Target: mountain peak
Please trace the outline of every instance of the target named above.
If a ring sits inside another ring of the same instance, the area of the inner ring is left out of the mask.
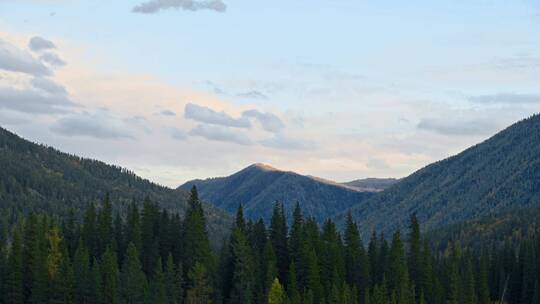
[[[269,171],[283,171],[276,168],[266,164],[262,163],[255,163],[251,165],[247,168],[255,168],[260,170]]]

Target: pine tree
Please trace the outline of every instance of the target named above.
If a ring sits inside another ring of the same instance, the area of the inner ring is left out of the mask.
[[[300,304],[301,302],[301,295],[299,291],[298,286],[296,271],[296,267],[294,262],[291,262],[289,269],[287,291],[289,302],[287,303],[292,304]]]
[[[488,258],[484,253],[480,259],[479,266],[478,299],[478,304],[488,304],[491,302],[490,297],[488,277]]]
[[[76,249],[73,262],[74,282],[74,299],[76,303],[81,303],[83,304],[90,303],[90,296],[89,292],[92,290],[91,285],[91,271],[89,257],[88,252],[84,246],[83,242],[79,240],[79,244]]]
[[[99,263],[97,259],[94,259],[91,267],[91,271],[89,280],[88,295],[88,301],[84,303],[102,303],[103,298],[102,295],[102,289],[103,291],[101,272]]]
[[[324,301],[323,287],[321,282],[320,275],[320,271],[318,259],[315,250],[312,250],[309,254],[307,258],[308,271],[307,274],[307,289],[312,292],[313,298],[313,303],[322,303],[319,301]]]
[[[166,283],[166,277],[163,271],[161,257],[156,264],[156,268],[152,277],[150,281],[150,302],[154,304],[164,304],[168,303],[168,298],[165,287]]]
[[[282,286],[277,278],[275,278],[272,284],[268,297],[268,304],[281,304],[285,303],[285,293]]]
[[[23,283],[23,274],[22,247],[20,234],[17,228],[13,233],[11,247],[8,258],[7,270],[7,274],[4,298],[6,304],[24,304]]]
[[[273,213],[271,218],[270,231],[270,239],[276,255],[277,261],[278,275],[278,279],[282,282],[286,282],[287,269],[289,265],[289,259],[288,238],[287,240],[288,230],[284,210],[283,203],[276,202],[274,206]]]
[[[105,303],[116,304],[120,302],[118,297],[119,293],[118,287],[119,282],[119,274],[116,254],[109,247],[105,252],[102,258],[101,267],[100,272],[102,276],[101,283],[102,288],[101,295],[102,299]]]
[[[83,226],[82,233],[82,237],[85,242],[85,246],[89,251],[91,258],[95,257],[99,258],[101,256],[99,253],[99,234],[97,233],[98,229],[97,216],[97,212],[94,204],[90,204],[85,213]]]
[[[126,227],[124,244],[133,243],[137,249],[137,250],[141,250],[142,246],[141,233],[141,229],[140,216],[138,208],[135,203],[131,203],[128,210],[127,222]]]
[[[159,238],[158,234],[159,230],[158,226],[159,224],[159,213],[157,205],[146,198],[143,204],[143,207],[141,215],[141,236],[142,246],[139,252],[141,253],[141,261],[142,269],[147,276],[150,276],[154,270],[159,256]]]
[[[422,248],[420,228],[419,222],[415,214],[411,215],[409,230],[410,228],[409,237],[409,243],[408,262],[409,276],[412,282],[416,287],[415,291],[416,295],[420,296],[421,290],[424,286],[425,282],[422,282],[421,274],[422,260],[421,250]]]
[[[391,246],[390,251],[388,270],[387,274],[389,291],[391,293],[395,292],[397,299],[403,299],[410,298],[408,294],[410,291],[409,284],[409,280],[405,254],[404,246],[401,240],[399,229],[394,235]]]
[[[253,259],[245,235],[239,227],[236,227],[233,232],[231,243],[232,255],[234,268],[233,272],[232,283],[233,283],[230,298],[230,304],[248,304],[253,303],[254,295],[254,268]]]
[[[346,281],[349,285],[354,286],[361,291],[359,295],[361,299],[365,298],[363,293],[365,289],[369,287],[370,283],[370,266],[369,258],[365,251],[356,223],[353,220],[350,212],[347,216],[344,238],[345,244],[345,257]]]
[[[183,287],[182,271],[181,266],[177,267],[174,263],[173,258],[171,254],[169,254],[166,265],[165,280],[167,299],[167,304],[181,304],[183,301]]]
[[[112,243],[113,232],[112,206],[110,200],[109,194],[107,193],[104,200],[101,208],[98,213],[97,218],[97,223],[98,227],[97,233],[98,237],[97,242],[97,256],[101,256],[105,251],[109,247],[113,248]]]
[[[201,203],[199,199],[196,187],[194,186],[191,191],[191,195],[189,201],[189,206],[184,219],[183,228],[183,253],[184,271],[193,270],[195,265],[198,263],[207,270],[211,263],[211,253],[206,226],[205,218]]]
[[[126,254],[120,277],[120,297],[121,303],[132,304],[145,303],[148,290],[148,283],[145,275],[142,269],[137,250],[133,244],[129,244]]]
[[[475,285],[474,275],[472,265],[470,259],[467,259],[465,269],[463,295],[463,304],[477,304]]]
[[[188,274],[188,281],[190,282],[188,288],[186,292],[185,304],[211,304],[212,302],[211,297],[213,290],[209,282],[208,277],[207,271],[204,266],[204,265],[200,263],[196,263],[193,268]]]

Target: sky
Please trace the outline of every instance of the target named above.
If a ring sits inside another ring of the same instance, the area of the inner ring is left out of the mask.
[[[515,122],[540,111],[540,0],[490,1],[486,0],[390,1],[334,0],[330,1],[166,0],[0,0],[0,126],[33,141],[52,146],[66,152],[122,166],[157,183],[175,187],[190,179],[229,175],[253,163],[264,163],[279,168],[342,182],[365,177],[404,177],[430,163],[455,154],[487,138]]]

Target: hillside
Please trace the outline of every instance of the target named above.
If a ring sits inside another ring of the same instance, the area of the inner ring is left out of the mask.
[[[349,182],[343,183],[343,185],[362,191],[380,192],[386,189],[394,184],[399,181],[399,179],[391,178],[367,178],[363,179],[354,180]]]
[[[178,188],[186,190],[196,184],[202,199],[213,204],[218,207],[232,213],[242,204],[247,217],[254,219],[263,218],[267,220],[271,217],[273,202],[283,202],[287,213],[290,214],[298,201],[307,216],[311,216],[322,221],[337,214],[353,205],[371,196],[372,192],[360,192],[336,183],[298,174],[293,172],[282,171],[263,164],[254,164],[232,175],[225,177],[189,181]]]
[[[108,192],[116,210],[124,211],[131,201],[140,202],[146,197],[158,202],[161,206],[182,215],[187,207],[188,192],[181,190],[173,190],[150,182],[121,167],[108,165],[100,161],[82,158],[64,153],[52,148],[30,142],[0,127],[0,187],[0,213],[4,216],[15,216],[20,213],[39,212],[45,212],[60,216],[66,215],[72,208],[76,211],[84,210],[90,202],[100,202]],[[229,227],[230,217],[223,212],[207,204],[206,208],[209,230],[220,236],[225,227]]]
[[[511,126],[487,140],[464,151],[455,156],[432,164],[401,180],[390,188],[355,206],[350,210],[366,236],[373,229],[384,232],[389,232],[398,227],[404,228],[411,213],[416,213],[426,230],[430,230],[476,218],[479,218],[512,210],[540,205],[540,116],[536,115]],[[338,217],[339,221],[344,218],[344,213]]]

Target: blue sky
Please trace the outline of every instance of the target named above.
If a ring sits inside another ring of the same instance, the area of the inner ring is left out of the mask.
[[[0,0],[0,73],[0,125],[31,139],[53,145],[63,150],[125,166],[155,181],[172,186],[193,178],[228,174],[252,162],[265,162],[274,166],[341,181],[372,176],[404,176],[429,163],[453,154],[493,134],[515,121],[537,112],[540,108],[540,1],[532,1],[277,1],[264,2],[231,0],[188,1],[184,0],[89,1],[35,0]],[[52,72],[46,76],[7,64],[23,58],[43,63]],[[56,47],[36,51],[28,49],[27,43],[34,36],[53,42]],[[132,9],[148,2],[164,8],[153,13],[136,13]],[[46,83],[63,87],[63,93],[56,95],[36,85]],[[13,102],[16,96],[35,96],[35,100],[22,106]],[[44,103],[55,104],[45,113],[32,113]],[[45,55],[60,58],[66,64],[52,64]],[[195,115],[187,115],[188,104],[194,105]],[[181,9],[188,4],[202,9]]]

